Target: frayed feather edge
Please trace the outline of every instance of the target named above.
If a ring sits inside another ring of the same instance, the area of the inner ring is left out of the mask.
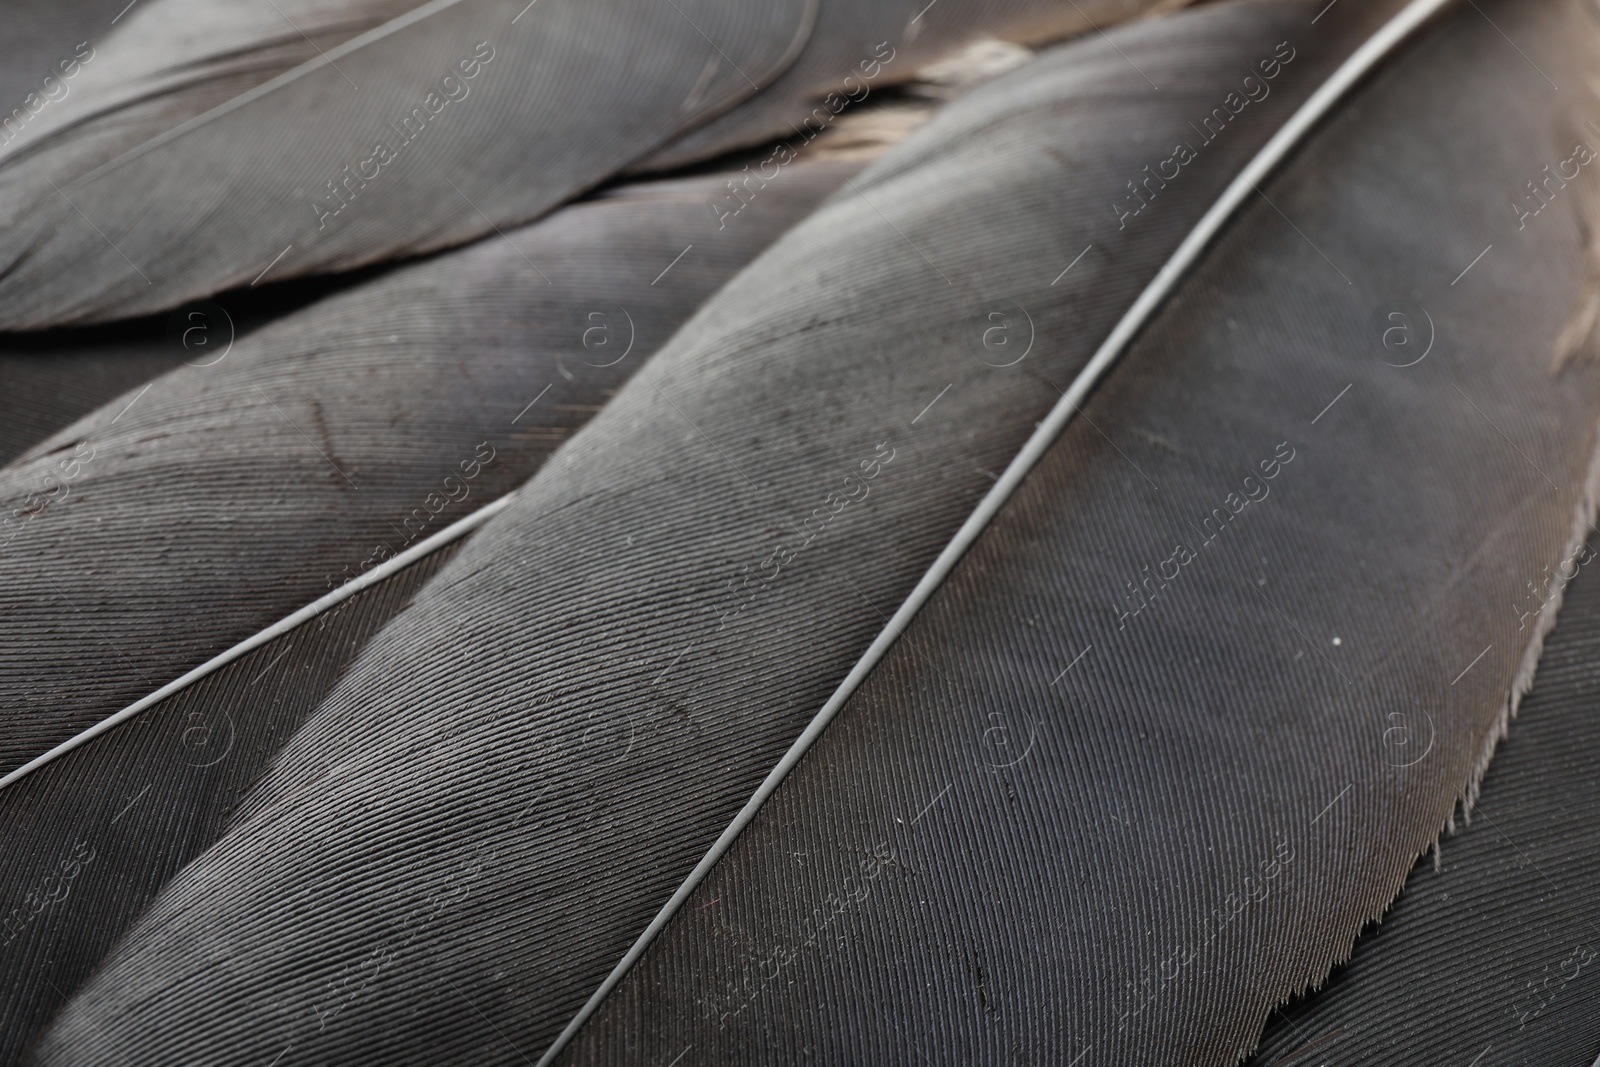
[[[1350,960],[1361,937],[1380,924],[1399,899],[1418,860],[1432,852],[1434,873],[1442,872],[1442,842],[1446,834],[1457,833],[1456,814],[1458,808],[1464,825],[1471,826],[1471,813],[1480,795],[1483,781],[1501,740],[1508,736],[1510,724],[1518,714],[1523,697],[1532,688],[1546,639],[1555,625],[1570,580],[1562,583],[1541,610],[1508,694],[1486,736],[1465,788],[1458,793],[1449,813],[1429,843],[1416,852],[1388,892],[1384,903],[1364,920],[1320,975],[1272,1003],[1261,1018],[1260,1029],[1249,1045],[1236,1053],[1236,1062],[1241,1062],[1259,1050],[1267,1019],[1297,999],[1319,992],[1336,970]],[[1563,557],[1568,560],[1586,544],[1600,505],[1600,421],[1596,421],[1590,460]]]

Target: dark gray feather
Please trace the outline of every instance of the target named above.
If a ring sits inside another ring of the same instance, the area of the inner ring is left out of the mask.
[[[1452,15],[1381,73],[1268,185],[1122,361],[953,574],[574,1042],[564,1063],[665,1062],[689,1047],[705,1062],[1016,1062],[1227,1067],[1252,1048],[1275,1004],[1321,980],[1395,896],[1414,860],[1469,798],[1530,674],[1554,606],[1542,579],[1565,560],[1592,520],[1600,375],[1592,363],[1556,360],[1592,293],[1589,239],[1600,219],[1593,154],[1596,100],[1579,87],[1600,56],[1592,4],[1479,2]],[[1556,969],[1593,931],[1547,927],[1526,956],[1468,943],[1518,921],[1498,911],[1443,940],[1407,983],[1374,987],[1400,1016],[1444,1004],[1503,965],[1549,951]],[[1275,1052],[1326,1036],[1292,1062],[1469,1064],[1507,1017],[1461,1026],[1454,1015],[1354,1035],[1279,1033]],[[1570,870],[1560,888],[1566,915],[1582,916]],[[487,996],[494,979],[481,971],[467,993]],[[1546,165],[1559,176],[1530,199]],[[1500,869],[1531,888],[1535,872]]]
[[[316,620],[270,642],[142,713],[138,719],[69,753],[0,791],[0,991],[0,1063],[17,1064],[67,998],[174,873],[216,839],[271,757],[312,710],[365,643],[460,546],[457,541],[367,589]]]
[[[303,308],[317,300],[371,280],[382,267],[220,295],[217,301],[196,301],[165,314],[88,328],[0,335],[0,464],[7,464],[47,438],[126,393],[137,397],[139,387],[186,363],[197,366],[209,365],[221,350],[269,322]]]
[[[1153,7],[1174,5],[1144,0],[1086,0],[1081,4],[1008,0],[887,3],[877,0],[821,0],[815,30],[792,66],[739,107],[674,140],[635,166],[640,171],[685,165],[739,145],[749,145],[792,134],[804,139],[830,124],[847,102],[869,99],[874,91],[905,82],[921,66],[983,35],[1028,44],[1054,40],[1138,16]]]
[[[0,328],[13,330],[130,317],[270,276],[275,280],[441,249],[536,217],[769,86],[804,53],[805,82],[761,95],[760,117],[698,140],[686,157],[700,158],[768,136],[780,118],[803,118],[803,92],[820,76],[836,81],[895,50],[861,31],[903,22],[912,12],[899,0],[878,0],[829,14],[824,41],[807,51],[821,0],[639,2],[633,0],[434,0],[295,69],[161,134],[176,114],[200,100],[208,81],[180,96],[66,132],[55,152],[25,153],[0,204]],[[947,0],[917,51],[938,55],[992,25],[1003,28],[1077,25],[1056,0]],[[86,172],[103,157],[97,137],[122,153]],[[1097,12],[1124,13],[1142,5],[1122,0]]]
[[[413,0],[276,0],[269,4],[247,4],[202,0],[126,0],[84,27],[82,41],[40,48],[31,59],[54,74],[25,112],[0,113],[0,202],[15,211],[38,199],[51,180],[62,185],[144,142],[320,54],[417,6]]]
[[[227,836],[177,878],[63,1015],[40,1049],[41,1062],[96,1062],[114,1057],[254,1062],[280,1053],[341,1062],[518,1062],[546,1048],[833,688],[1058,396],[1050,383],[1068,381],[1238,168],[1384,13],[1338,7],[1310,31],[1314,4],[1255,4],[1212,8],[1067,47],[953,105],[735,278],[376,639],[286,750]],[[1135,223],[1121,226],[1112,205],[1127,180],[1191,132],[1173,100],[1202,111],[1289,38],[1296,53],[1264,101],[1220,135]]]
[[[1356,944],[1355,951],[1320,990],[1273,1016],[1249,1067],[1310,1067],[1322,1063],[1403,1063],[1429,1067],[1461,1067],[1481,1056],[1478,1067],[1530,1064],[1589,1066],[1600,1045],[1600,902],[1594,891],[1594,873],[1600,863],[1594,826],[1600,803],[1600,716],[1597,712],[1596,652],[1600,649],[1600,584],[1587,569],[1600,545],[1591,544],[1538,579],[1535,590],[1544,595],[1566,595],[1557,624],[1541,656],[1537,678],[1483,782],[1468,825],[1439,842],[1440,854],[1420,859],[1395,905]]]
[[[111,0],[14,0],[6,6],[6,34],[0,42],[0,109],[0,115],[8,114],[19,108],[33,112],[43,109],[49,92],[60,92],[44,82],[46,77],[59,81],[65,63],[70,65],[76,45],[109,24],[121,5]]]
[[[777,184],[720,232],[707,202],[726,192],[721,175],[626,187],[536,224],[360,285],[238,340],[231,352],[185,366],[61,431],[0,472],[0,764],[7,772],[522,482],[725,280],[857,167],[853,164],[794,164]]]
[[[66,345],[23,341],[0,347],[0,463],[9,462],[45,438],[124,393],[182,364],[183,350],[168,344],[163,331],[150,330],[130,341],[124,329],[115,336],[76,337]]]
[[[673,5],[622,0],[545,0],[535,8],[512,0],[433,0],[82,175],[10,194],[0,264],[0,323],[10,330],[137,315],[252,281],[272,269],[274,279],[347,269],[377,260],[438,250],[537,216],[595,184],[670,136],[726,108],[787,63],[809,27],[809,0],[772,0],[736,5],[690,0]],[[709,59],[729,64],[701,83]]]

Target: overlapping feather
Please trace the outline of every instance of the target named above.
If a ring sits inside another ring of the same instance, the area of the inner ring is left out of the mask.
[[[1593,296],[1588,245],[1600,207],[1591,175],[1596,100],[1578,87],[1600,57],[1592,5],[1480,3],[1449,16],[1363,89],[1256,199],[1138,342],[828,729],[577,1037],[560,1063],[660,1062],[689,1048],[711,1063],[800,1048],[816,1060],[1231,1065],[1252,1048],[1273,1007],[1327,975],[1476,785],[1540,654],[1542,634],[1593,517],[1600,380],[1592,363],[1567,359]],[[1567,1019],[1524,1034],[1510,1009],[1534,1011],[1579,970],[1592,934],[1571,867],[1547,882],[1525,866],[1533,854],[1492,841],[1499,865],[1451,886],[1451,905],[1424,899],[1394,935],[1413,955],[1387,975],[1358,963],[1347,993],[1275,1026],[1268,1063],[1494,1063],[1588,1061],[1592,995],[1574,990]],[[1556,793],[1487,805],[1512,842],[1570,849],[1580,809],[1559,791],[1591,762],[1579,752],[1549,765],[1586,732],[1552,723],[1533,738]],[[1480,891],[1500,877],[1548,899],[1493,909]],[[1530,972],[1554,979],[1537,991],[1520,985]]]
[[[7,771],[312,599],[430,536],[524,480],[627,379],[710,292],[861,165],[802,161],[787,167],[782,181],[720,231],[710,206],[738,173],[624,186],[491,241],[397,270],[289,316],[106,406],[0,473],[12,490],[50,480],[36,511],[12,516],[16,534],[0,552],[7,606],[0,619],[5,705],[4,751]],[[4,999],[0,1058],[11,1063],[169,876],[216,837],[239,798],[364,641],[446,557],[440,555],[367,593],[0,792],[0,883],[22,896],[47,886],[48,912],[36,893],[6,917],[0,975]],[[68,886],[59,867],[61,842],[84,843]]]
[[[1335,10],[1308,32],[1313,4],[1221,6],[1062,50],[952,106],[737,277],[385,629],[285,751],[232,830],[171,885],[40,1045],[41,1062],[95,1062],[114,1054],[244,1061],[284,1054],[341,1062],[514,1061],[547,1046],[844,673],[1058,395],[1051,383],[1068,381],[1233,173],[1386,12]],[[1113,206],[1125,183],[1189,136],[1183,103],[1202,115],[1267,62],[1273,89],[1202,152],[1141,218],[1123,225]]]
[[[521,482],[725,279],[852,172],[854,164],[794,164],[777,185],[720,231],[709,203],[728,194],[724,175],[632,187],[560,212],[546,221],[368,282],[250,334],[112,402],[30,450],[0,473],[4,544],[0,548],[0,763],[7,772]]]
[[[1250,1067],[1302,1067],[1322,1063],[1401,1062],[1420,1065],[1497,1064],[1571,1064],[1587,1067],[1600,1044],[1600,977],[1600,917],[1592,883],[1597,857],[1593,829],[1600,798],[1600,715],[1596,715],[1596,654],[1600,647],[1600,589],[1589,570],[1598,549],[1593,540],[1534,583],[1538,592],[1565,596],[1558,622],[1544,648],[1535,682],[1485,778],[1469,823],[1438,843],[1439,852],[1417,862],[1399,899],[1378,924],[1364,931],[1351,958],[1321,988],[1272,1016]]]
[[[857,100],[893,61],[902,38],[874,36],[883,27],[919,38],[907,58],[936,56],[990,30],[1033,33],[1080,28],[1086,16],[1048,0],[945,0],[942,9],[906,23],[902,3],[877,0],[844,8],[830,3],[815,46],[820,0],[642,2],[638,0],[434,0],[340,44],[318,45],[308,35],[339,37],[394,9],[392,0],[370,0],[355,7],[314,0],[277,12],[284,26],[311,25],[291,34],[266,9],[240,9],[224,45],[182,40],[212,8],[198,0],[164,0],[109,36],[105,50],[123,57],[102,62],[93,116],[42,135],[0,167],[0,329],[30,329],[146,314],[231,287],[341,269],[444,248],[538,216],[755,95],[757,111],[660,163],[707,156],[766,137],[781,123],[805,120],[814,87],[855,78],[848,92]],[[1093,7],[1107,15],[1129,14],[1147,4],[1123,0]],[[317,58],[264,82],[308,44]],[[799,80],[773,83],[803,55]],[[203,104],[211,109],[173,126]]]

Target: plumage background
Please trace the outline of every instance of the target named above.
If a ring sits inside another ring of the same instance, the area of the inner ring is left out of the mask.
[[[1600,587],[1593,576],[1600,393],[1600,5],[1591,0],[204,0],[18,0],[0,14],[0,796],[0,1062],[22,1064],[1015,1064],[1311,1067],[1379,1062],[1469,1067],[1600,1064],[1600,913],[1593,888],[1600,793]]]

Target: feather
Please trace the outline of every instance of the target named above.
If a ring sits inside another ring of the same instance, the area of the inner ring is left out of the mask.
[[[1587,240],[1600,218],[1592,167],[1596,102],[1578,87],[1600,58],[1591,4],[1478,2],[1452,14],[1360,91],[1261,192],[1131,349],[948,578],[575,1039],[560,1063],[665,1062],[689,1047],[705,1062],[742,1062],[796,1048],[818,1061],[1231,1065],[1252,1048],[1275,1004],[1321,980],[1384,909],[1459,804],[1471,805],[1486,761],[1529,679],[1567,574],[1594,514],[1600,378],[1592,364],[1552,372],[1551,353],[1589,300]],[[1579,872],[1567,869],[1524,954],[1503,953],[1512,917],[1496,909],[1444,937],[1399,980],[1367,986],[1362,1004],[1387,1000],[1386,1015],[1301,1015],[1272,1045],[1295,1062],[1466,1064],[1518,1024],[1480,999],[1433,1014],[1494,974],[1504,996],[1543,962],[1556,971],[1588,939]],[[1565,841],[1576,811],[1542,837],[1537,810],[1490,802],[1509,839]],[[1550,888],[1497,842],[1499,876],[1542,895]],[[1566,1063],[1593,1055],[1590,1021],[1572,1018]],[[459,982],[480,1004],[493,986],[489,968]],[[1551,726],[1550,742],[1570,750],[1576,736]],[[1531,1034],[1504,1046],[1554,1051]]]
[[[218,351],[272,321],[339,291],[369,281],[374,271],[363,271],[238,292],[221,297],[226,307],[210,301],[195,302],[165,315],[89,328],[0,336],[0,464],[7,464],[47,438],[126,393],[137,397],[139,387],[186,363],[198,366],[210,364]]]
[[[7,462],[40,440],[123,393],[188,360],[205,362],[199,345],[184,346],[181,339],[193,333],[203,346],[208,330],[190,331],[191,321],[210,322],[192,306],[136,324],[0,339],[0,462]],[[907,86],[913,98],[880,105],[881,99],[859,103],[822,132],[820,142],[804,146],[808,159],[870,160],[931,115],[935,106],[1024,61],[1032,54],[1026,49],[989,39],[980,41],[940,62],[918,68],[918,79]],[[169,36],[176,18],[164,13],[147,33],[141,23],[139,48],[130,49],[128,36],[119,37],[112,57],[162,55],[153,69],[119,70],[91,85],[155,108],[158,119],[218,79],[210,68],[242,56],[250,60],[233,75],[233,81],[262,69],[267,47],[216,47],[217,19],[185,11],[184,19],[206,24],[215,59],[210,63],[171,64],[156,44]],[[229,293],[223,332],[240,335],[362,275],[357,273]],[[286,6],[282,14],[327,48],[338,42],[329,36],[348,24]],[[209,73],[178,86],[187,93],[174,102],[172,89],[152,94],[143,83],[200,67]],[[61,159],[101,143],[87,138],[61,138],[41,153],[59,171]],[[83,114],[82,96],[92,80],[80,78],[68,99]],[[90,110],[110,111],[120,124],[128,117],[99,99]],[[26,168],[0,169],[0,186]],[[116,66],[104,55],[94,73],[103,75]],[[273,49],[293,44],[268,34]],[[195,41],[185,41],[185,56],[196,50]],[[114,131],[117,125],[101,118],[98,125]],[[24,131],[34,138],[41,132],[37,124]],[[751,189],[762,183],[741,175]],[[248,13],[231,7],[226,14]]]
[[[0,472],[4,544],[0,552],[0,767],[7,772],[524,480],[719,285],[856,168],[855,164],[797,164],[721,230],[707,203],[727,194],[726,174],[626,187],[494,240],[390,273],[283,318],[108,405],[43,442]]]
[[[93,26],[87,38],[63,52],[35,109],[14,110],[0,120],[0,202],[23,207],[52,181],[60,185],[232,98],[417,5],[411,0],[283,0],[264,5],[208,0],[147,0]]]
[[[80,331],[69,341],[54,336],[47,341],[22,341],[0,346],[0,463],[9,462],[45,438],[128,391],[182,364],[183,352],[168,343],[164,334],[147,333],[131,340],[124,328],[113,332],[101,330]]]
[[[9,114],[19,107],[25,110],[42,109],[49,90],[62,72],[61,64],[70,61],[76,44],[108,23],[117,12],[117,6],[107,0],[13,0],[7,7],[6,35],[0,43],[0,114]],[[47,76],[54,80],[47,86],[44,80]]]
[[[155,136],[210,91],[210,80],[62,132],[0,168],[15,175],[0,204],[0,328],[18,330],[147,314],[223,289],[356,266],[441,249],[538,216],[749,97],[804,55],[807,80],[876,70],[896,51],[887,40],[860,49],[852,28],[903,19],[902,3],[879,0],[842,12],[831,6],[823,42],[807,51],[821,0],[646,2],[636,0],[435,0]],[[979,34],[991,22],[1010,28],[1061,24],[1057,0],[944,0],[945,8],[919,51],[941,54]],[[763,94],[760,119],[695,142],[696,160],[761,138],[782,117],[801,119],[811,108],[787,82],[770,102]],[[180,18],[184,9],[152,5],[149,20]],[[136,83],[118,78],[108,93],[137,93]],[[103,153],[102,138],[121,154],[86,171]],[[1136,0],[1117,0],[1108,13],[1137,9]],[[222,79],[218,94],[244,84]],[[122,62],[142,71],[137,54]]]
[[[51,59],[25,98],[19,89],[15,107],[0,112],[0,225],[14,226],[36,208],[40,195],[61,196],[57,188],[224,102],[415,6],[414,0],[284,0],[265,5],[209,0],[146,0],[92,11],[65,4],[70,29],[37,21],[35,32],[23,35],[29,65]],[[39,360],[8,361],[7,383],[44,392],[51,378],[67,374],[69,360],[57,359],[58,368]],[[149,361],[117,357],[115,347],[101,358],[89,351],[77,354],[89,377],[108,382],[139,374],[132,367]],[[67,393],[84,395],[77,379],[68,379]],[[30,412],[24,422],[37,426],[43,413]],[[74,406],[72,415],[84,415],[88,409]]]
[[[693,0],[676,5],[548,0],[538,8],[511,0],[433,0],[242,94],[68,182],[8,197],[11,220],[0,256],[0,323],[13,330],[163,311],[189,298],[253,282],[271,270],[273,279],[347,269],[384,258],[437,250],[537,216],[607,176],[681,128],[725,108],[753,90],[743,78],[763,78],[784,65],[809,28],[810,0],[774,0],[741,6]],[[698,74],[718,55],[740,72],[721,70],[703,84]]]
[[[1434,857],[1419,861],[1381,927],[1364,933],[1352,956],[1317,993],[1272,1018],[1250,1067],[1294,1067],[1323,1062],[1358,1063],[1471,1064],[1588,1064],[1600,1044],[1595,972],[1600,969],[1600,921],[1592,877],[1600,858],[1593,829],[1600,804],[1600,717],[1595,716],[1595,652],[1600,646],[1600,582],[1579,570],[1595,560],[1594,540],[1538,584],[1566,594],[1559,618],[1540,659],[1537,680],[1523,702],[1508,739],[1486,774],[1468,826],[1437,846]]]
[[[40,1063],[141,1059],[263,1063],[280,1054],[347,1063],[520,1061],[547,1047],[872,640],[885,616],[910,590],[1057,398],[1047,381],[1069,381],[1239,168],[1383,17],[1377,8],[1336,8],[1310,30],[1313,4],[1221,5],[1062,48],[952,104],[732,280],[375,639],[281,754],[228,833],[173,881],[69,1005],[39,1047]],[[1188,133],[1184,103],[1199,112],[1265,68],[1273,88],[1208,145],[1139,217],[1120,227],[1114,197]]]
[[[455,552],[452,544],[358,594],[332,611],[255,650],[142,714],[137,721],[70,752],[0,792],[0,884],[6,887],[0,925],[0,1062],[17,1063],[74,989],[173,874],[220,835],[234,809],[277,749],[302,721],[369,638]]]
[[[843,109],[870,97],[874,89],[901,83],[965,44],[985,35],[1022,44],[1039,44],[1131,18],[1153,8],[1176,6],[1171,0],[1087,0],[1082,4],[1041,4],[1027,0],[996,0],[983,4],[950,2],[904,5],[868,0],[821,0],[815,30],[793,64],[744,104],[679,137],[635,166],[641,171],[675,167],[713,156],[731,147],[754,144],[793,133],[806,140],[833,123]]]

